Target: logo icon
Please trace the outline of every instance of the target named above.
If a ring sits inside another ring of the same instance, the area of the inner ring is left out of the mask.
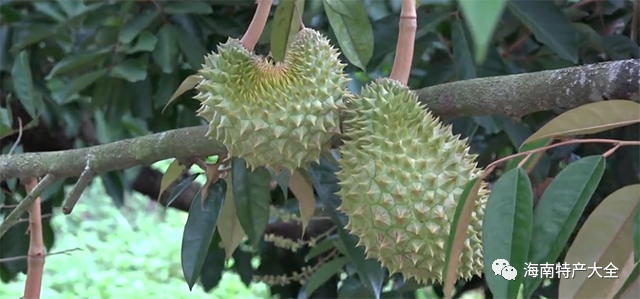
[[[517,275],[517,271],[514,267],[510,266],[507,266],[502,269],[501,276],[507,280],[515,280],[515,279]]]
[[[496,259],[492,264],[492,269],[494,273],[494,277],[499,275],[503,277],[504,279],[509,280],[515,280],[515,279],[517,275],[517,270],[513,267],[511,266],[507,260],[503,259]]]
[[[492,269],[494,273],[494,276],[501,275],[503,268],[504,268],[511,265],[509,263],[507,260],[503,259],[496,259],[492,264]]]

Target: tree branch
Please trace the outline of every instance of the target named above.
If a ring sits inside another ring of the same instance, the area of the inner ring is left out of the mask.
[[[39,197],[45,189],[51,185],[57,178],[51,174],[47,174],[33,189],[29,190],[27,195],[18,205],[0,224],[0,238],[8,231],[11,226],[19,220],[20,216],[26,212]],[[23,180],[28,182],[28,179]]]
[[[424,88],[417,91],[421,102],[426,104],[435,115],[445,118],[497,114],[518,117],[535,112],[556,109],[571,109],[589,103],[609,99],[626,99],[640,102],[640,59],[615,61],[556,70],[505,76],[482,78],[455,82]],[[63,151],[0,155],[0,181],[18,177],[24,178],[39,177],[52,173],[57,179],[80,176],[85,167],[87,157],[92,156],[92,169],[96,174],[133,167],[139,165],[149,165],[157,161],[173,157],[184,158],[195,156],[209,156],[224,153],[225,149],[221,143],[204,138],[208,126],[198,126],[169,131],[86,148]]]
[[[419,96],[420,101],[437,115],[445,119],[468,116],[495,114],[518,118],[534,112],[557,109],[572,109],[588,103],[600,101],[606,99],[625,99],[640,102],[640,59],[628,59],[573,67],[562,69],[495,77],[489,77],[453,82],[425,88],[416,91]]]
[[[196,156],[209,156],[223,153],[227,151],[221,143],[208,139],[204,136],[208,129],[207,125],[178,129],[86,148],[62,151],[29,153],[10,155],[0,155],[0,182],[16,177],[38,177],[48,174],[53,174],[58,179],[69,177],[76,177],[80,175],[86,166],[86,157],[92,156],[91,168],[97,174],[123,169],[127,169],[139,165],[149,165],[160,160],[174,157],[181,158]]]

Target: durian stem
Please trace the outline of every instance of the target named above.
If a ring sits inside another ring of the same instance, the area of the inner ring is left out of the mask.
[[[267,20],[270,12],[273,0],[258,0],[257,3],[258,3],[256,11],[250,24],[247,30],[240,41],[248,51],[253,51],[266,25]]]
[[[416,16],[416,5],[415,0],[403,0],[399,25],[399,33],[395,58],[390,76],[390,78],[398,81],[404,85],[407,84],[411,69],[417,25]]]

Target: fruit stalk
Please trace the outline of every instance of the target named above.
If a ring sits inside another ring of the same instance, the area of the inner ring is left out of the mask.
[[[247,30],[240,41],[245,48],[251,52],[253,51],[266,25],[267,20],[269,15],[273,0],[257,0],[257,6],[256,11],[250,24]]]
[[[395,58],[390,76],[390,78],[398,81],[404,85],[407,84],[411,69],[417,25],[416,16],[416,5],[415,0],[403,0],[399,25],[399,33]]]

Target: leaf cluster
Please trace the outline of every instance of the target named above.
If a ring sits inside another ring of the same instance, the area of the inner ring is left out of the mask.
[[[46,127],[52,132],[59,128],[80,147],[109,142],[202,123],[194,114],[196,101],[178,101],[161,112],[177,89],[184,99],[193,94],[179,82],[199,69],[204,55],[229,37],[240,38],[253,14],[254,1],[126,1],[8,1],[0,4],[0,78],[3,87],[0,96],[0,135],[3,153],[7,153],[16,137],[18,118],[29,128]],[[597,154],[584,158],[575,155],[579,142],[548,148],[553,137],[574,138],[604,130],[631,130],[637,108],[628,103],[611,103],[588,110],[573,110],[574,118],[558,117],[555,110],[525,116],[520,123],[499,114],[450,120],[456,134],[468,137],[482,167],[513,154],[521,154],[496,167],[488,179],[494,182],[488,212],[495,216],[484,225],[489,228],[485,259],[506,258],[519,267],[525,262],[566,260],[587,263],[603,252],[597,263],[609,261],[621,269],[635,265],[627,281],[636,281],[638,256],[638,230],[639,214],[633,214],[636,180],[621,187],[614,174],[625,167],[638,164],[637,152],[603,158],[608,149],[596,148]],[[341,201],[336,196],[335,157],[328,156],[300,172],[275,174],[266,169],[246,170],[241,159],[232,158],[227,176],[212,182],[192,199],[182,246],[183,275],[191,288],[199,280],[209,290],[219,282],[227,258],[234,257],[234,267],[248,284],[255,274],[250,262],[252,256],[262,256],[261,277],[295,277],[296,288],[286,290],[291,297],[373,297],[414,297],[418,285],[388,275],[375,260],[365,260],[363,249],[355,246],[358,240],[343,229],[348,218],[335,210]],[[425,1],[420,2],[411,88],[423,88],[453,81],[562,68],[601,61],[640,58],[637,40],[632,37],[632,1],[500,1],[474,7],[474,1],[453,1],[442,4]],[[355,79],[349,87],[355,92],[372,79],[388,75],[397,38],[399,14],[392,1],[282,0],[274,9],[256,51],[281,60],[301,14],[303,23],[328,35],[350,64],[347,70]],[[176,160],[165,174],[160,190],[170,192],[170,202],[179,199],[201,174],[188,173],[187,167]],[[561,282],[556,294],[574,298],[591,291],[609,298],[629,286],[590,284],[593,278]],[[512,296],[523,282],[525,297],[536,297],[543,280],[528,278],[514,283],[486,277],[491,292],[498,297]],[[136,176],[136,171],[100,173],[109,195],[120,205]],[[0,258],[25,254],[27,241],[17,225],[0,239]],[[43,214],[62,204],[65,186],[74,181],[61,179],[43,192]],[[599,185],[618,184],[588,219],[584,215]],[[15,205],[21,194],[15,179],[3,183],[0,205]],[[5,282],[26,269],[26,264],[1,263],[0,276]],[[288,244],[285,250],[270,237],[275,224],[287,223],[296,233],[276,234]],[[593,235],[611,236],[591,252]],[[45,219],[45,244],[53,244],[53,231]],[[281,264],[290,262],[298,269],[279,274]],[[494,236],[511,236],[508,246],[499,245]],[[315,232],[315,223],[327,218],[332,221]],[[508,87],[510,96],[516,96],[523,86]],[[618,237],[617,232],[632,233],[634,239]],[[634,259],[616,260],[613,255],[626,257],[635,252]],[[40,150],[26,147],[17,146],[16,152]]]

